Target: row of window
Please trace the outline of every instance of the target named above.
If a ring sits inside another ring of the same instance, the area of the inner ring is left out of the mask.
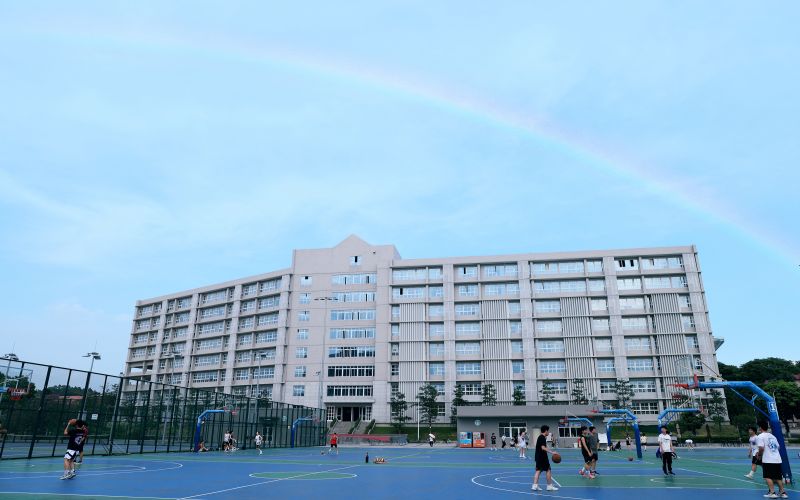
[[[457,336],[469,336],[481,334],[481,323],[476,321],[471,322],[455,322],[455,332]],[[445,323],[427,323],[429,337],[443,336],[445,333]],[[521,321],[516,321],[512,320],[508,322],[510,334],[520,334],[522,330]],[[400,332],[400,324],[391,324],[391,336],[399,336]]]

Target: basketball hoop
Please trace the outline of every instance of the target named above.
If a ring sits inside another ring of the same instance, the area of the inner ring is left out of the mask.
[[[12,388],[8,390],[10,400],[14,401],[18,401],[22,399],[22,397],[28,394],[28,393],[27,389],[17,388]]]

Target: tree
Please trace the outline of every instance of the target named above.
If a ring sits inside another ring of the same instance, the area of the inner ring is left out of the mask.
[[[482,404],[485,406],[496,406],[497,402],[496,394],[496,390],[493,384],[485,384],[482,389]]]
[[[404,393],[398,392],[392,396],[390,401],[391,417],[391,424],[394,426],[397,433],[401,433],[403,425],[411,418],[406,415],[406,413],[408,406]]]
[[[620,379],[615,382],[614,387],[617,396],[616,407],[619,409],[625,409],[630,407],[630,404],[634,394],[629,381],[625,379]]]
[[[690,432],[696,435],[696,431],[702,427],[706,420],[704,415],[701,413],[683,413],[680,419],[681,426]]]
[[[797,373],[797,368],[794,362],[779,358],[772,357],[768,358],[755,359],[743,364],[740,369],[741,380],[750,381],[762,387],[766,383],[772,381],[779,381],[794,382],[794,373]]]
[[[430,429],[438,414],[438,404],[436,400],[438,396],[438,392],[435,386],[429,383],[419,388],[417,398],[420,410],[420,419],[422,423],[426,423]]]
[[[788,434],[788,420],[796,416],[800,416],[800,387],[791,382],[779,381],[774,381],[763,386],[764,391],[772,395],[775,399],[779,417],[785,428]]]
[[[727,410],[724,399],[722,397],[719,391],[715,390],[711,390],[711,398],[708,402],[708,413],[711,420],[718,425],[718,430],[721,430],[721,426],[727,414]]]
[[[516,386],[512,395],[513,401],[513,406],[526,406],[525,396],[524,392],[520,386]]]
[[[572,399],[572,403],[578,405],[588,405],[588,400],[585,389],[584,380],[576,378],[572,380],[573,388],[571,394]]]
[[[454,397],[451,404],[451,422],[454,426],[456,424],[457,416],[457,406],[466,406],[467,402],[464,398],[464,392],[462,384],[456,384],[454,391]]]
[[[552,385],[550,381],[544,380],[541,393],[542,397],[542,404],[547,405],[555,404],[554,390]]]

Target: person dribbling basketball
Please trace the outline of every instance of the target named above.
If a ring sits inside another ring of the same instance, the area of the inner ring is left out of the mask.
[[[558,491],[558,488],[553,485],[551,469],[548,453],[555,455],[556,453],[547,446],[547,437],[549,434],[549,425],[542,425],[540,429],[541,433],[538,437],[536,441],[535,455],[534,456],[536,465],[532,488],[531,489],[535,491],[540,491],[541,489],[538,485],[539,476],[541,472],[545,472],[547,485],[546,488],[547,491]]]

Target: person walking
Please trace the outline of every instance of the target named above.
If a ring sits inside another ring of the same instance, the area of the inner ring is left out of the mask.
[[[254,439],[255,443],[255,446],[258,451],[259,455],[263,454],[261,447],[263,442],[263,438],[261,434],[257,431]]]
[[[749,473],[744,475],[749,479],[753,479],[754,475],[759,465],[762,465],[759,456],[759,448],[757,444],[757,438],[758,432],[755,426],[748,427],[749,439],[749,447],[748,456],[751,460],[751,469]]]
[[[430,448],[431,447],[433,447],[435,440],[435,436],[433,433],[429,433],[428,440]]]
[[[597,473],[596,467],[599,456],[598,452],[599,448],[599,438],[597,430],[595,426],[589,426],[589,433],[587,437],[588,446],[592,455],[591,456],[592,461],[591,464],[591,475],[596,477]]]
[[[676,475],[672,470],[673,449],[672,448],[672,439],[666,426],[661,426],[661,433],[658,437],[659,449],[662,461],[662,469],[665,476],[672,475]]]
[[[333,453],[334,449],[336,451],[336,455],[338,455],[338,437],[337,433],[334,432],[331,437],[330,440],[330,447],[328,452],[329,454]]]
[[[583,459],[583,464],[579,470],[579,474],[584,477],[588,477],[594,480],[594,476],[591,471],[592,455],[587,438],[588,434],[588,428],[585,426],[581,426],[579,430],[580,435],[578,443],[578,446],[581,452]]]
[[[496,444],[497,438],[495,433],[493,432],[491,435],[491,449],[492,451],[496,451],[497,449]]]
[[[558,491],[558,488],[553,485],[551,466],[549,460],[548,454],[555,454],[555,451],[551,449],[547,446],[547,436],[549,433],[549,426],[543,424],[540,429],[541,434],[537,438],[534,457],[535,461],[535,473],[531,489],[534,491],[542,491],[538,484],[539,477],[542,472],[545,472],[547,485],[546,488],[547,491]]]
[[[759,433],[756,439],[756,443],[758,447],[758,456],[762,463],[762,474],[768,487],[768,493],[763,497],[770,498],[788,498],[784,485],[782,471],[782,459],[780,453],[780,445],[774,435],[768,431],[769,426],[764,420],[758,424],[759,429]],[[779,493],[774,492],[774,486],[776,482],[779,488]]]

